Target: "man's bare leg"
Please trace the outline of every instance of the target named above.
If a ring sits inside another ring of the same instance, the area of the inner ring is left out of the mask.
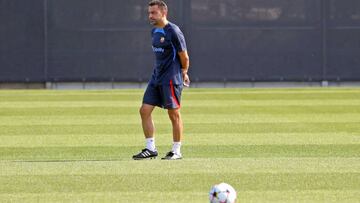
[[[145,138],[153,138],[154,136],[155,131],[155,127],[153,122],[152,117],[151,115],[153,110],[154,110],[155,106],[150,105],[146,104],[143,104],[140,109],[140,113],[142,121],[142,126]]]
[[[151,115],[155,107],[155,106],[150,105],[146,104],[143,104],[140,109],[140,113],[142,121],[142,126],[145,138],[146,138],[146,148],[152,151],[156,151],[155,143],[155,139],[154,135],[155,131],[155,127]]]
[[[179,108],[177,109],[170,109],[168,110],[168,114],[172,124],[173,132],[173,145],[172,152],[181,156],[180,147],[181,147],[181,143],[183,136],[183,124],[181,116],[180,110]]]

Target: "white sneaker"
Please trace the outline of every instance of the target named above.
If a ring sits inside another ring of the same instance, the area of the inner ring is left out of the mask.
[[[162,160],[175,160],[182,159],[182,155],[181,154],[177,154],[171,151],[167,153],[165,157],[162,158]]]

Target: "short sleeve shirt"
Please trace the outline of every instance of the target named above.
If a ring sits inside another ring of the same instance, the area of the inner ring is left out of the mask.
[[[156,60],[154,69],[152,77],[150,83],[158,85],[166,85],[171,83],[177,85],[182,85],[183,81],[182,80],[181,64],[180,59],[177,53],[183,51],[187,50],[186,44],[184,36],[182,32],[177,25],[169,22],[164,28],[156,28],[152,29],[152,49],[155,55]]]

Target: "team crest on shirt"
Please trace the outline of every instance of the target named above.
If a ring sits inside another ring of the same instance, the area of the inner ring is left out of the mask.
[[[161,36],[160,41],[162,44],[165,40],[165,38],[163,37],[162,38]]]

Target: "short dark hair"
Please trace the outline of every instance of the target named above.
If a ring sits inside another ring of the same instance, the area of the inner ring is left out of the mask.
[[[154,0],[150,1],[148,5],[150,6],[154,6],[157,5],[160,9],[164,10],[168,10],[168,8],[165,2],[161,0]]]

